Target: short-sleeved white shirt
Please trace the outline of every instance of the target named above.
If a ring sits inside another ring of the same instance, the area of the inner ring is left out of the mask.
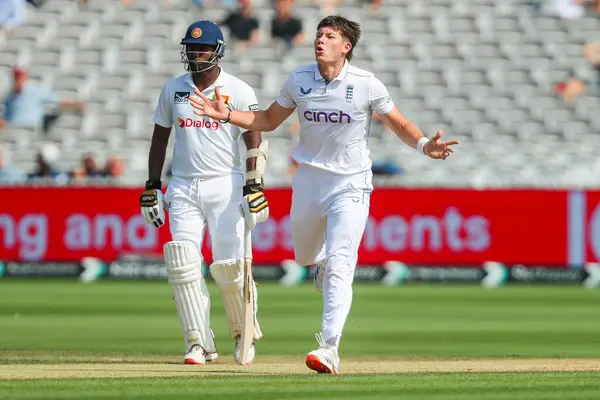
[[[164,127],[175,127],[175,140],[173,154],[172,171],[173,177],[196,178],[204,179],[235,174],[243,174],[242,162],[240,158],[239,143],[240,136],[245,130],[228,123],[224,124],[216,120],[194,114],[189,98],[197,88],[193,81],[191,72],[167,81],[162,89],[154,115],[154,123]],[[254,111],[258,110],[257,98],[252,88],[241,80],[221,70],[216,82],[202,92],[208,97],[213,99],[215,87],[219,87],[221,94],[233,109],[243,111]]]
[[[300,67],[290,74],[281,91],[277,101],[282,107],[289,108],[296,107],[300,124],[299,142],[292,153],[293,159],[301,165],[335,174],[346,175],[355,174],[370,170],[372,163],[369,155],[368,138],[372,113],[385,114],[393,110],[394,104],[384,84],[371,73],[353,66],[346,61],[341,73],[333,81],[328,82],[322,77],[316,64]]]

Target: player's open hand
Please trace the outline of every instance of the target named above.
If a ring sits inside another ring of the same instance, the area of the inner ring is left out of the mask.
[[[454,153],[454,149],[451,146],[460,144],[458,140],[444,141],[441,140],[442,135],[442,131],[440,129],[433,138],[432,138],[425,144],[423,149],[425,154],[431,158],[436,159],[440,159],[444,160],[452,153]]]
[[[190,100],[194,113],[199,116],[205,116],[213,119],[222,120],[226,120],[230,111],[225,103],[225,99],[221,96],[218,86],[215,90],[215,100],[211,100],[196,88],[193,92],[200,97],[190,96]]]

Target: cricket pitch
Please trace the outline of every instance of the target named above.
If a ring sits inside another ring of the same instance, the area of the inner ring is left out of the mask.
[[[0,365],[0,380],[62,379],[67,378],[133,378],[156,377],[184,377],[214,375],[232,376],[247,375],[271,375],[308,374],[315,373],[304,366],[304,358],[286,357],[258,357],[252,365],[246,367],[233,364],[229,357],[225,356],[216,362],[201,366],[184,365],[172,358],[161,357],[140,359],[126,359],[104,358],[85,361],[81,363],[43,364],[12,364]],[[370,374],[480,372],[587,371],[600,371],[600,359],[566,358],[564,359],[496,359],[474,360],[374,360],[352,359],[342,360],[340,374]]]

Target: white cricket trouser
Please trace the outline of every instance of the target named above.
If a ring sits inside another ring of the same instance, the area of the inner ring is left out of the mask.
[[[207,179],[174,177],[169,184],[165,196],[165,200],[169,206],[169,221],[172,240],[177,241],[191,241],[201,251],[205,228],[208,226],[212,247],[213,260],[242,260],[244,255],[244,221],[240,207],[244,181],[243,175],[234,175]]]
[[[371,183],[372,175],[371,171],[351,176],[334,176],[300,167],[294,176],[291,215],[292,236],[296,262],[301,265],[311,265],[326,261],[326,270],[323,285],[324,306],[322,320],[322,331],[326,341],[333,341],[340,338],[352,303],[352,286],[358,255],[358,250],[366,225],[369,212],[370,196],[373,188]]]

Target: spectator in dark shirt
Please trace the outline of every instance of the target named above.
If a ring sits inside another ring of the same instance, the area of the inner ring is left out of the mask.
[[[294,4],[294,0],[276,0],[275,5],[277,13],[276,17],[272,20],[271,29],[271,36],[276,39],[281,39],[284,43],[286,52],[290,51],[294,45],[302,42],[304,38],[302,22],[301,20],[292,16],[292,9]]]
[[[60,157],[60,150],[55,143],[47,143],[42,146],[36,156],[37,167],[35,171],[27,175],[28,180],[36,181],[37,180],[48,180],[53,181],[58,184],[66,184],[69,180],[69,175],[57,169],[53,164],[58,161]]]
[[[251,0],[240,0],[240,10],[232,11],[221,24],[229,28],[231,37],[235,39],[236,46],[235,51],[237,55],[241,55],[245,53],[250,45],[258,43],[259,37],[259,24],[257,19],[253,16]]]
[[[92,179],[99,178],[103,176],[102,172],[97,166],[96,160],[92,154],[86,153],[82,158],[81,166],[77,168],[70,172],[71,178],[76,181],[86,181]]]

